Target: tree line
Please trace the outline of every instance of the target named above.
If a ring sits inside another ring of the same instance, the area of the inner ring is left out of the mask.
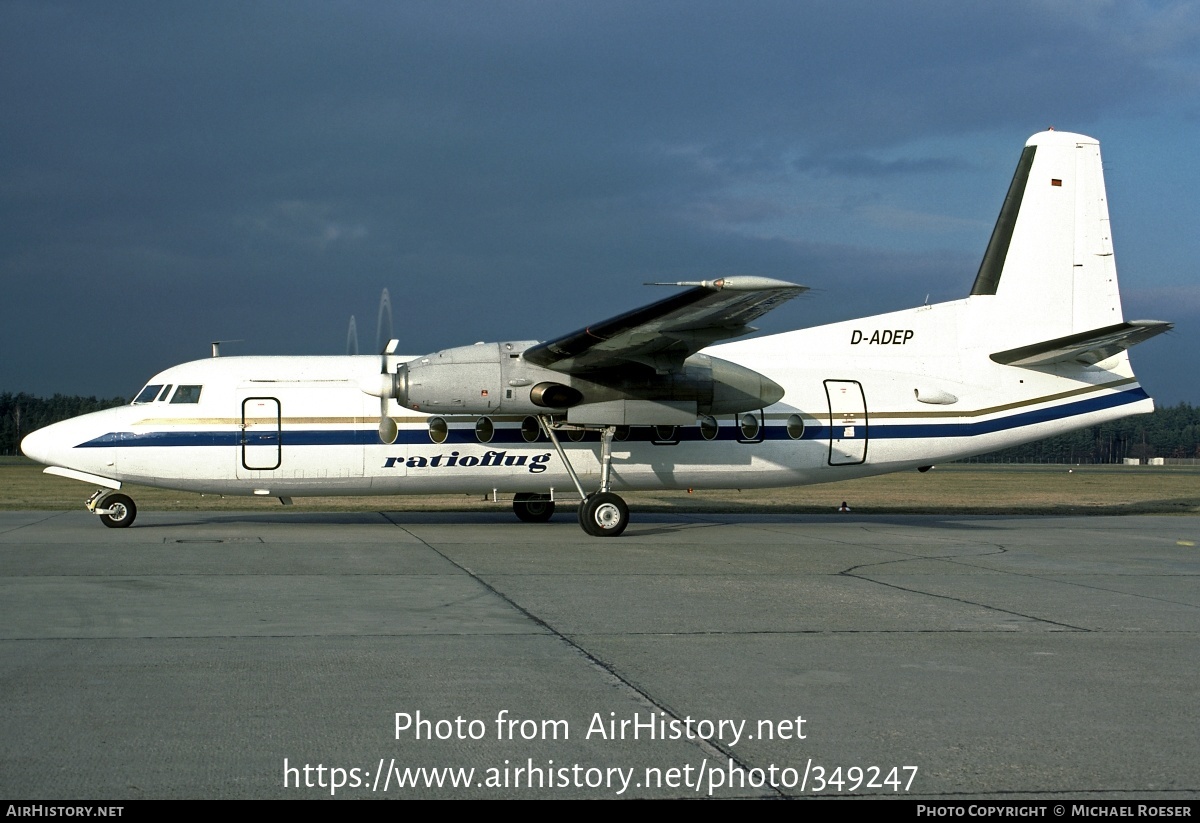
[[[1200,458],[1200,406],[1183,403],[1176,406],[1156,409],[1152,414],[1135,416],[995,452],[972,460],[995,462],[1058,463],[1118,463],[1127,458]],[[0,455],[18,455],[20,439],[26,434],[49,424],[87,413],[126,404],[130,401],[122,396],[105,399],[57,394],[50,398],[42,398],[23,393],[0,393]]]
[[[1200,406],[1183,403],[1176,406],[1159,408],[1149,415],[1139,415],[1002,450],[970,460],[985,462],[1055,463],[1120,463],[1126,458],[1200,458]]]
[[[105,399],[57,394],[50,398],[43,398],[24,393],[0,393],[0,455],[18,455],[20,441],[26,434],[50,424],[86,413],[127,404],[130,398],[118,397]]]

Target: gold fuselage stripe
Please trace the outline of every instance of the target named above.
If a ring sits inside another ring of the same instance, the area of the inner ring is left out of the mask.
[[[1130,385],[1137,382],[1136,378],[1123,378],[1119,380],[977,409],[880,412],[867,409],[868,418],[874,420],[897,419],[961,418],[974,418],[1025,407],[1051,402]],[[277,422],[275,417],[252,418],[228,417],[189,418],[147,418],[134,422],[136,426],[191,425],[238,426],[243,424],[268,425]],[[286,416],[282,418],[283,425],[377,425],[380,418],[359,416],[301,417]],[[400,425],[426,425],[430,417],[425,416],[391,417]],[[503,415],[490,418],[496,423],[520,423],[525,416]],[[786,420],[793,413],[775,412],[765,416],[770,420]],[[805,414],[808,418],[820,421],[831,421],[829,414]],[[451,423],[458,422],[455,415],[434,415],[442,417]],[[479,416],[464,417],[461,422],[477,419]]]

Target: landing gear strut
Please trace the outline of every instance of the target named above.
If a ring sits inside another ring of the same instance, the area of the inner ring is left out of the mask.
[[[624,499],[610,491],[611,457],[611,445],[616,430],[616,426],[604,426],[601,432],[601,478],[599,491],[590,495],[586,494],[552,427],[549,416],[539,415],[538,419],[545,433],[552,443],[582,499],[578,512],[580,525],[588,535],[600,537],[618,537],[629,524],[629,511]]]

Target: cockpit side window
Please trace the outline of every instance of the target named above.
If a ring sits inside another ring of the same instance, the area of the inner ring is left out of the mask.
[[[184,404],[199,403],[202,385],[180,385],[176,390],[170,401],[171,404]]]
[[[154,401],[162,388],[162,384],[149,384],[132,400],[133,404],[141,404],[150,403]]]
[[[165,401],[167,397],[170,393],[172,388],[172,384],[167,384],[159,395],[156,401]]]

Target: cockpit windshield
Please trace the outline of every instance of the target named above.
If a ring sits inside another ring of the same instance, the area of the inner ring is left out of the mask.
[[[131,404],[147,404],[157,402],[168,402],[172,404],[194,404],[199,403],[203,385],[181,385],[177,387],[172,384],[147,384],[133,400]]]
[[[163,387],[162,384],[149,384],[136,396],[132,402],[134,404],[144,404],[153,402],[157,397]]]

